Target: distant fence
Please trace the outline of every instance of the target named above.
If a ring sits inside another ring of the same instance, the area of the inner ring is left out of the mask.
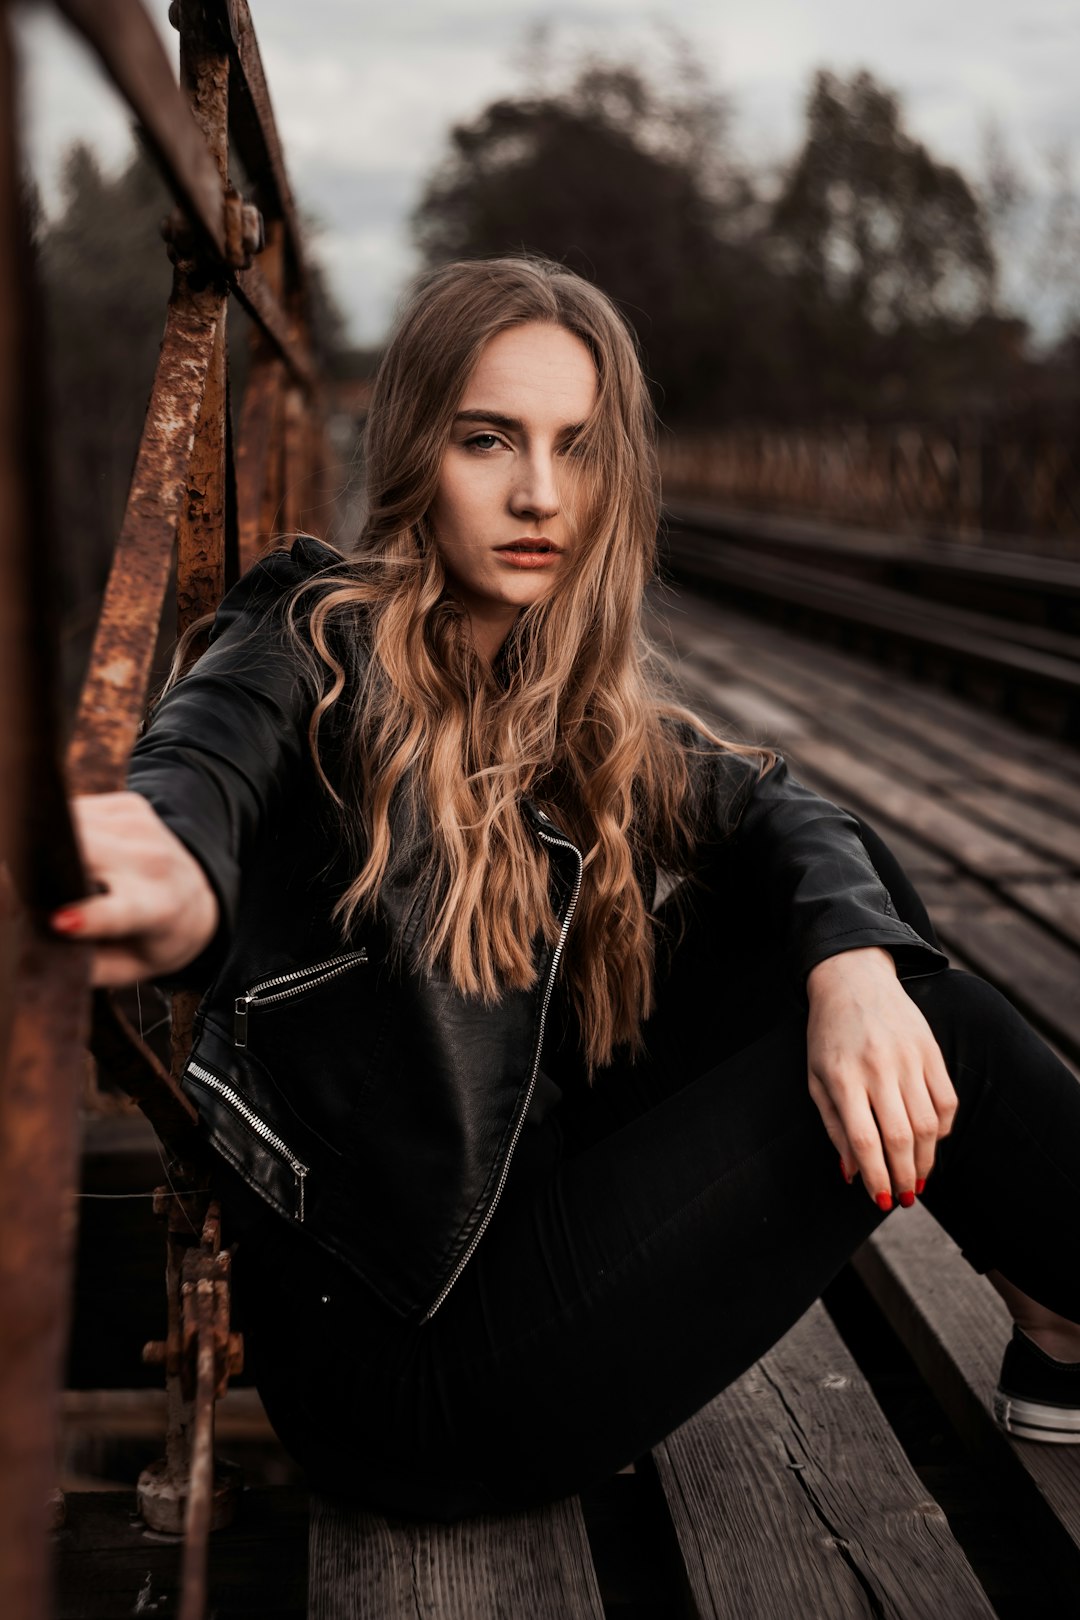
[[[850,425],[818,429],[743,426],[677,438],[663,449],[662,462],[666,489],[673,494],[713,497],[729,503],[815,514],[848,522],[907,530],[940,531],[976,539],[985,534],[1070,538],[1080,547],[1080,416],[979,418],[950,427],[919,425]]]

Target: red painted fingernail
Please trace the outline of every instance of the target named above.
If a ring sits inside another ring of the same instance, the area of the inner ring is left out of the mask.
[[[84,926],[84,917],[76,911],[62,910],[52,915],[51,922],[53,927],[63,932],[73,932],[81,930]]]
[[[887,1192],[879,1192],[876,1196],[876,1202],[883,1211],[887,1212],[892,1209],[893,1202],[891,1193]]]
[[[845,1163],[841,1155],[839,1160],[841,1171],[845,1180],[849,1185],[851,1179],[847,1171]]]
[[[915,1189],[916,1195],[920,1195],[923,1193],[926,1183],[926,1178],[921,1177],[916,1180]]]
[[[902,1207],[909,1208],[914,1204],[916,1195],[913,1191],[905,1190],[899,1194],[899,1202]]]

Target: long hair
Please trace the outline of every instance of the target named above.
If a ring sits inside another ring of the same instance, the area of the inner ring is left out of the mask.
[[[633,336],[613,303],[597,288],[555,262],[525,256],[451,263],[424,277],[397,322],[374,383],[365,435],[366,519],[344,574],[314,578],[295,589],[285,618],[300,655],[322,682],[308,731],[316,767],[337,808],[356,872],[332,914],[346,936],[396,872],[422,873],[431,879],[420,954],[421,969],[441,968],[460,991],[494,1004],[504,986],[525,987],[535,980],[534,941],[557,935],[546,853],[522,818],[519,800],[528,794],[565,829],[584,854],[584,878],[563,967],[589,1074],[624,1044],[633,1054],[654,999],[655,926],[639,881],[651,863],[673,873],[690,871],[695,830],[687,746],[688,724],[716,745],[773,762],[772,750],[725,741],[665,696],[641,620],[645,589],[654,572],[659,503],[654,414]],[[597,370],[596,404],[574,449],[584,497],[573,505],[567,561],[544,600],[523,609],[494,669],[472,649],[465,615],[448,590],[429,517],[455,413],[486,343],[512,326],[538,322],[562,327],[585,343]],[[335,782],[322,767],[318,731],[332,714],[337,744]]]

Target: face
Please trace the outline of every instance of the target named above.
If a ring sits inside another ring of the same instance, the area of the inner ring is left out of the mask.
[[[486,346],[458,405],[429,516],[450,589],[468,613],[477,650],[488,659],[498,650],[521,609],[546,597],[565,568],[572,543],[569,520],[575,482],[574,442],[595,404],[598,376],[586,345],[564,327],[531,322],[499,333]]]

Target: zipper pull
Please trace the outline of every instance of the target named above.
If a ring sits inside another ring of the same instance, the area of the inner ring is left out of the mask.
[[[296,1160],[292,1160],[291,1166],[297,1182],[297,1199],[296,1218],[300,1223],[304,1223],[305,1213],[304,1199],[305,1193],[305,1182],[308,1168]]]
[[[234,1043],[236,1047],[246,1047],[247,1041],[248,1015],[248,1008],[253,998],[249,993],[235,998],[234,1009]]]

